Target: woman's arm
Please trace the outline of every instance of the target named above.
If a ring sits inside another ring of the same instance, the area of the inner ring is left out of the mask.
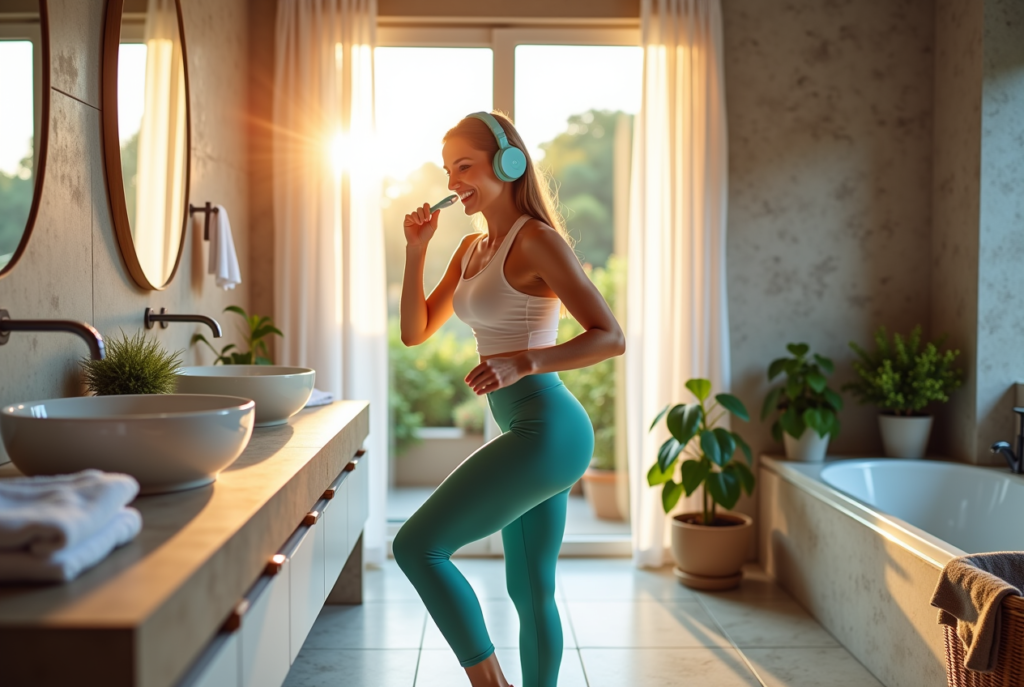
[[[414,243],[406,245],[406,262],[403,281],[400,312],[401,336],[403,343],[407,346],[414,346],[422,343],[435,333],[453,314],[452,302],[455,289],[461,276],[461,260],[467,248],[477,235],[470,234],[463,238],[450,261],[443,277],[428,297],[424,297],[423,277],[427,243]]]
[[[467,375],[466,380],[476,393],[485,393],[508,385],[525,375],[587,367],[625,352],[625,337],[608,304],[586,274],[572,250],[563,238],[550,227],[523,227],[519,237],[523,250],[529,254],[539,276],[560,299],[570,314],[578,321],[585,331],[569,341],[550,347],[525,351],[508,358],[493,358],[483,362]]]

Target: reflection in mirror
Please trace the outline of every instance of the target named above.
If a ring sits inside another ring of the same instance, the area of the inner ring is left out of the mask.
[[[105,135],[111,135],[112,124],[116,124],[119,170],[112,170],[111,141],[106,143],[108,185],[111,195],[115,226],[129,272],[142,287],[163,289],[175,274],[183,243],[189,162],[188,115],[185,57],[177,2],[172,0],[133,1],[122,3],[112,0],[111,6],[121,5],[121,12],[108,22],[120,19],[116,57],[116,122],[104,121]],[[104,59],[112,59],[109,46]],[[121,187],[123,195],[116,193],[115,184]],[[127,11],[141,8],[144,12]],[[108,25],[108,40],[112,30]]]
[[[44,168],[46,115],[48,100],[48,75],[45,15],[45,6],[41,0],[17,0],[3,4],[0,13],[0,136],[0,277],[10,268],[24,249],[34,221]]]

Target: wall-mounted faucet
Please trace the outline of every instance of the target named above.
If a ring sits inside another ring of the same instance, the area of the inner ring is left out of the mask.
[[[1015,407],[1014,411],[1018,416],[1018,434],[1016,442],[1016,451],[1012,450],[1009,443],[1003,441],[997,442],[991,446],[991,452],[1003,455],[1010,467],[1012,472],[1016,474],[1024,474],[1024,407]]]
[[[0,309],[0,345],[7,344],[11,332],[65,332],[74,334],[80,337],[88,344],[92,360],[101,360],[105,358],[105,347],[103,339],[99,332],[89,324],[83,322],[68,320],[17,320],[11,319],[7,310]]]
[[[165,308],[161,308],[159,314],[147,307],[145,311],[144,319],[145,329],[152,329],[155,323],[160,323],[161,328],[167,328],[169,322],[194,322],[206,324],[212,331],[214,339],[222,337],[222,329],[218,322],[214,319],[207,316],[195,314],[166,314]]]

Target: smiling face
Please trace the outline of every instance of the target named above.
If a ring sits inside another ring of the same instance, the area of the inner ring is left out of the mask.
[[[449,174],[448,188],[460,197],[466,214],[473,214],[481,211],[502,194],[510,192],[505,188],[510,185],[501,181],[495,176],[491,162],[493,154],[473,148],[467,140],[457,137],[451,137],[444,144],[442,151],[445,171]]]

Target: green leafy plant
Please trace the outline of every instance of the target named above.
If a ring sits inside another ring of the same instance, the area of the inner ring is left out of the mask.
[[[219,353],[207,340],[202,334],[194,334],[189,345],[202,343],[209,347],[217,357],[214,364],[247,364],[268,365],[272,364],[265,338],[273,334],[283,337],[283,333],[273,325],[271,318],[267,316],[248,315],[244,309],[238,306],[228,306],[223,311],[236,313],[244,319],[246,324],[241,330],[241,334],[248,348],[248,351],[232,350],[238,347],[234,344],[229,344],[223,347]]]
[[[792,356],[774,360],[769,366],[767,374],[769,383],[785,373],[786,379],[784,384],[771,390],[765,397],[760,419],[765,420],[772,412],[781,411],[772,426],[772,435],[777,442],[783,441],[783,433],[799,440],[808,427],[823,438],[827,435],[833,438],[839,433],[840,425],[837,414],[843,407],[842,399],[838,393],[828,387],[826,375],[834,373],[834,364],[829,358],[816,354],[809,356],[809,346],[804,343],[789,343],[786,348]]]
[[[181,362],[182,350],[171,353],[165,352],[157,341],[146,338],[143,331],[129,338],[122,330],[120,339],[109,339],[106,343],[106,357],[102,360],[82,359],[81,364],[87,389],[96,395],[161,394],[175,393],[176,388],[176,375]]]
[[[660,446],[657,460],[647,474],[649,486],[663,485],[662,498],[663,509],[667,514],[674,508],[683,493],[689,496],[703,485],[703,510],[700,524],[711,526],[725,523],[716,520],[716,505],[729,510],[735,505],[743,490],[752,495],[756,480],[749,466],[753,462],[750,448],[740,435],[715,425],[728,413],[744,421],[749,421],[749,415],[743,403],[733,395],[722,393],[715,396],[714,401],[709,405],[712,388],[710,380],[695,378],[687,381],[686,386],[697,399],[697,403],[666,406],[653,421],[649,431],[653,429],[663,417],[672,436]],[[677,460],[681,454],[689,457],[681,462],[679,483],[674,480]],[[738,447],[746,456],[746,463],[732,459]]]
[[[948,402],[950,393],[962,384],[962,371],[953,365],[960,351],[953,349],[939,351],[945,338],[922,344],[921,326],[915,327],[907,338],[895,332],[890,342],[885,326],[875,331],[875,351],[868,352],[853,341],[849,344],[859,358],[852,365],[860,380],[846,385],[842,389],[851,391],[862,403],[876,406],[886,413],[901,416],[920,415],[930,402]]]

